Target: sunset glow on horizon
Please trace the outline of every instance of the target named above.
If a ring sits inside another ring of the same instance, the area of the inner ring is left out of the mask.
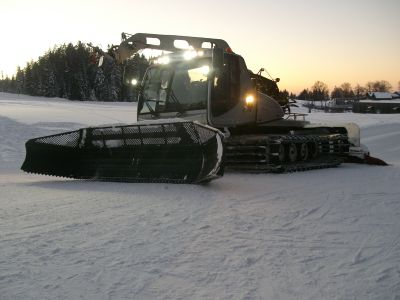
[[[399,39],[400,23],[400,0],[366,0],[344,1],[297,0],[269,1],[256,0],[234,3],[226,0],[218,1],[154,1],[150,2],[122,0],[106,1],[80,1],[76,0],[62,1],[39,0],[35,1],[0,0],[0,14],[2,46],[0,50],[0,72],[10,76],[15,74],[18,65],[23,69],[28,61],[35,60],[56,45],[80,41],[100,46],[104,49],[110,44],[119,44],[121,32],[137,33],[141,32],[210,37],[225,39],[235,52],[243,56],[249,68],[256,73],[262,66],[274,77],[281,77],[280,88],[296,93],[305,88],[309,88],[318,80],[325,82],[331,90],[345,82],[350,82],[353,87],[357,84],[364,85],[369,81],[386,80],[391,84],[393,90],[399,90],[400,72],[400,43]]]

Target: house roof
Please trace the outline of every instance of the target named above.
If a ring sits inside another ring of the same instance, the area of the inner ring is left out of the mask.
[[[375,99],[380,99],[384,100],[391,99],[393,98],[392,93],[386,92],[370,92],[369,94],[368,92],[368,97]]]

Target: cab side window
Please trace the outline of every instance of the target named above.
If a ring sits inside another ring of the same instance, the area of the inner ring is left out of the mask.
[[[224,53],[224,64],[222,70],[219,70],[218,74],[216,74],[214,81],[214,86],[212,94],[212,111],[214,116],[220,115],[228,111],[236,105],[240,98],[240,65],[239,61],[238,56],[231,54]]]

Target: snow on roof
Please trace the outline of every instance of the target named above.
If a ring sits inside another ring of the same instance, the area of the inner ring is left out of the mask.
[[[400,98],[400,93],[399,92],[395,92],[390,95],[392,95],[392,99],[396,99]]]
[[[368,93],[368,95],[369,98],[380,99],[392,99],[393,97],[392,98],[392,93],[386,92],[372,92]]]

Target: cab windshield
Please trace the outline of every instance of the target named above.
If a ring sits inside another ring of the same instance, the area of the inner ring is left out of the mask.
[[[147,114],[158,115],[161,113],[175,112],[181,114],[189,110],[196,110],[205,109],[207,104],[208,88],[208,78],[210,62],[209,58],[196,59],[196,60],[176,62],[166,65],[156,65],[149,68],[144,78],[143,82],[142,91],[139,100],[139,114]]]

